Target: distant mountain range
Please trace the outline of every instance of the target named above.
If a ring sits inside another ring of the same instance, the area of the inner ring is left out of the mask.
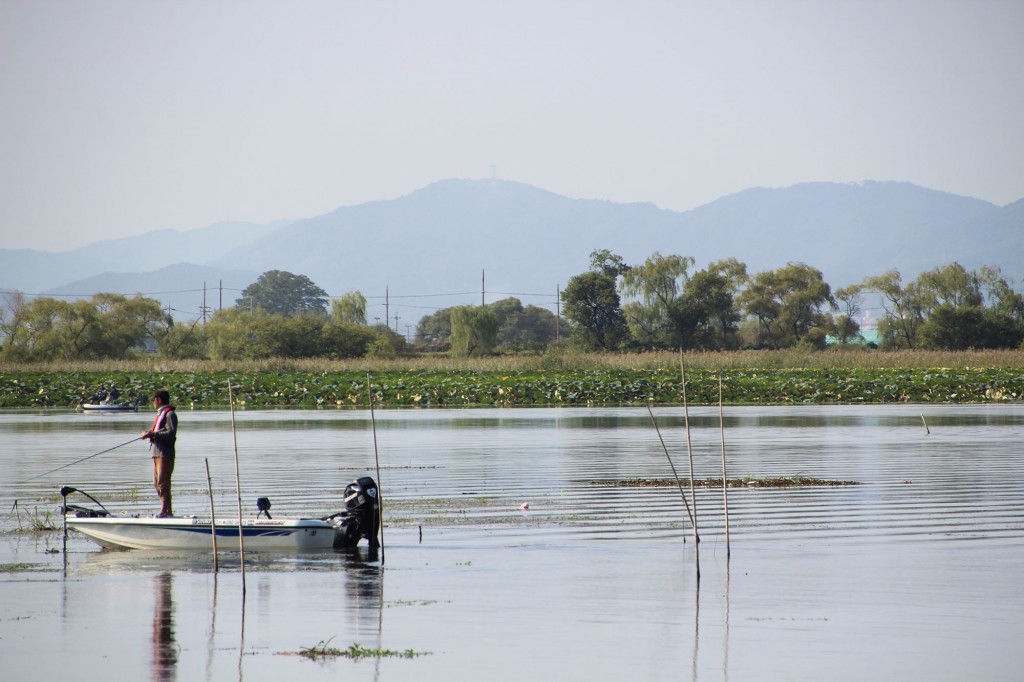
[[[956,261],[970,269],[990,264],[1018,282],[1024,277],[1024,200],[1005,206],[897,182],[809,183],[783,188],[745,190],[686,212],[665,211],[651,204],[572,199],[521,183],[495,180],[443,180],[400,198],[339,208],[321,216],[275,224],[223,223],[185,232],[166,230],[130,238],[105,241],[63,253],[0,249],[0,288],[49,295],[89,295],[99,291],[142,292],[173,308],[181,321],[197,317],[204,302],[210,309],[230,305],[261,272],[277,269],[307,276],[333,296],[359,289],[369,300],[368,317],[384,319],[386,300],[389,323],[402,329],[440,307],[492,301],[514,294],[526,303],[554,306],[556,293],[573,276],[588,269],[591,250],[608,248],[629,263],[640,263],[654,252],[694,256],[697,270],[715,260],[736,256],[753,273],[799,260],[820,269],[834,289],[895,268],[908,280],[925,270]]]

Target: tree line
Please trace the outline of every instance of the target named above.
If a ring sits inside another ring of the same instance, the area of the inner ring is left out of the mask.
[[[608,250],[593,251],[589,270],[572,278],[562,295],[566,316],[574,325],[572,338],[581,347],[597,350],[667,348],[726,350],[745,348],[823,348],[831,341],[844,344],[863,340],[859,320],[867,296],[879,297],[884,313],[877,326],[878,346],[884,349],[922,348],[950,350],[1016,348],[1024,342],[1024,300],[997,268],[984,267],[970,272],[956,262],[927,271],[906,284],[897,270],[866,278],[862,282],[833,291],[818,269],[803,263],[789,263],[782,267],[749,275],[745,264],[733,258],[711,263],[703,270],[691,271],[695,262],[692,257],[654,253],[642,264],[630,265]]]
[[[21,294],[8,295],[0,315],[0,360],[23,362],[127,358],[151,351],[168,358],[220,359],[393,357],[419,352],[447,352],[458,357],[542,351],[556,345],[580,349],[610,351],[664,349],[712,350],[804,348],[820,349],[831,343],[863,343],[859,321],[868,295],[880,300],[884,313],[877,325],[878,346],[883,349],[933,349],[950,350],[1016,348],[1024,345],[1024,299],[996,267],[969,271],[957,263],[940,266],[904,283],[898,271],[890,271],[834,291],[817,269],[800,262],[749,275],[745,263],[728,258],[696,271],[694,257],[654,253],[642,263],[629,264],[608,249],[591,252],[589,270],[572,277],[560,295],[560,315],[511,297],[487,305],[450,307],[422,317],[412,343],[385,325],[367,325],[365,297],[356,290],[333,300],[306,276],[277,270],[265,272],[245,290],[232,307],[217,311],[208,323],[178,322],[153,299],[102,293],[72,303],[42,296],[29,301]]]

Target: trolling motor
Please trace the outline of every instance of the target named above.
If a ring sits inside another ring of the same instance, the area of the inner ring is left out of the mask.
[[[97,500],[88,493],[69,486],[62,486],[59,491],[64,500],[64,503],[61,508],[62,513],[65,517],[69,512],[74,512],[74,515],[78,517],[97,518],[111,516],[110,512]],[[101,510],[98,510],[67,503],[67,495],[76,492],[82,494],[99,506]]]
[[[81,491],[71,486],[62,486],[59,491],[63,499],[63,503],[61,509],[63,521],[63,552],[66,562],[68,533],[67,522],[67,516],[69,512],[74,512],[75,517],[88,517],[93,518],[110,516],[110,512],[97,500],[85,491]],[[69,505],[67,502],[67,495],[77,492],[87,497],[99,506],[101,510],[93,509],[76,505]]]
[[[371,548],[379,546],[378,534],[380,527],[380,498],[377,485],[373,478],[368,476],[357,479],[346,486],[344,493],[345,511],[337,513],[328,518],[342,518],[336,526],[334,548],[355,548],[363,537],[367,539]]]
[[[268,510],[271,508],[271,503],[268,497],[259,497],[257,500],[257,505],[258,511],[257,518],[264,514],[268,520],[272,518]]]

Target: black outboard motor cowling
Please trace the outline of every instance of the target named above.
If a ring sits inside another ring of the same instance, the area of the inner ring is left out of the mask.
[[[335,548],[351,548],[357,546],[361,538],[366,538],[372,548],[379,546],[380,500],[379,491],[373,477],[360,477],[347,485],[344,492],[345,514],[336,533],[334,544]]]

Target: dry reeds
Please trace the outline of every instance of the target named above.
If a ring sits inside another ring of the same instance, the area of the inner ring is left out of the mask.
[[[265,372],[404,371],[469,371],[494,372],[613,369],[638,369],[645,370],[674,368],[679,362],[676,351],[657,351],[638,353],[587,353],[566,351],[557,353],[504,355],[481,358],[455,358],[441,354],[389,359],[370,359],[366,358],[335,360],[319,358],[301,359],[278,358],[255,360],[195,360],[165,359],[158,356],[126,360],[72,360],[37,363],[1,363],[0,372],[42,371],[103,372],[193,372],[216,371]],[[832,349],[815,352],[789,349],[704,352],[688,352],[685,358],[689,369],[699,371],[717,371],[735,369],[823,369],[1024,367],[1024,350],[944,351],[882,351],[862,349]]]

